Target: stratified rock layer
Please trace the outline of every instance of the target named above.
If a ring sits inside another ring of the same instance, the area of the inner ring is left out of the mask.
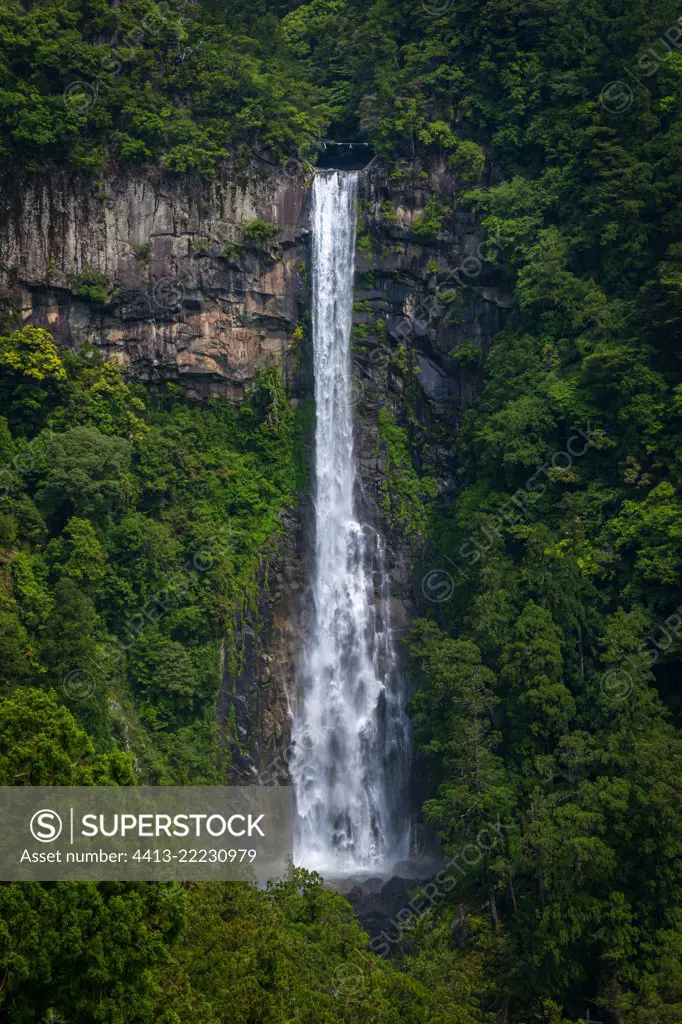
[[[89,343],[120,362],[142,381],[173,379],[185,382],[191,395],[221,394],[239,400],[259,366],[275,360],[285,366],[300,313],[297,267],[306,248],[304,214],[307,191],[305,181],[268,168],[255,168],[251,174],[233,178],[226,174],[212,182],[142,175],[113,179],[102,187],[81,178],[58,173],[16,181],[6,177],[0,186],[0,295],[24,320],[49,328],[59,342],[77,348]],[[257,220],[279,230],[272,240],[261,241],[250,232]]]

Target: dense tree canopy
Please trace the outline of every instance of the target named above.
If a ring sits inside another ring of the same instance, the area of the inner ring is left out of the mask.
[[[92,356],[60,356],[49,335],[39,328],[22,328],[0,339],[0,351],[11,370],[4,378],[6,418],[0,421],[5,450],[0,503],[4,573],[9,585],[0,607],[0,649],[4,653],[2,681],[7,695],[16,683],[56,690],[103,747],[130,734],[144,775],[152,783],[215,781],[228,775],[216,772],[216,739],[213,709],[220,682],[220,644],[231,635],[235,618],[257,592],[262,545],[281,529],[278,513],[294,495],[297,474],[294,417],[275,368],[265,370],[248,404],[239,412],[225,401],[194,409],[174,398],[145,400],[140,389],[124,382],[117,368]],[[40,401],[40,413],[26,419],[27,388],[35,383],[51,390],[51,401]]]

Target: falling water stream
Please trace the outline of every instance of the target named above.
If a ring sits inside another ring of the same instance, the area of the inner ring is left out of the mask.
[[[357,173],[336,171],[316,174],[313,187],[313,319],[316,420],[315,487],[315,558],[312,585],[313,623],[303,659],[298,706],[293,721],[291,771],[297,806],[295,862],[332,877],[365,870],[385,870],[408,853],[407,774],[407,728],[401,682],[391,633],[389,580],[385,567],[383,538],[367,523],[360,522],[357,510],[360,485],[355,472],[350,340],[352,323]]]

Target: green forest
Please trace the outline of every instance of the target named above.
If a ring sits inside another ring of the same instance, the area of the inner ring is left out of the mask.
[[[391,932],[368,936],[345,899],[304,869],[264,890],[245,883],[0,883],[0,1019],[12,1024],[566,1024],[682,1024],[682,695],[677,694],[682,645],[682,13],[671,0],[172,0],[0,0],[0,158],[23,179],[64,167],[95,182],[131,172],[210,181],[226,163],[247,178],[256,162],[311,171],[325,139],[365,142],[394,176],[445,165],[454,182],[452,195],[431,197],[413,237],[437,237],[463,208],[476,215],[489,241],[483,258],[510,292],[510,308],[487,356],[475,364],[478,393],[449,420],[422,418],[409,386],[400,423],[382,409],[377,417],[387,448],[387,513],[413,542],[416,613],[405,643],[412,689],[409,707],[426,823],[440,843],[446,870],[423,886]],[[241,658],[235,623],[246,609],[256,617],[268,550],[283,534],[282,518],[309,485],[312,402],[293,401],[278,367],[265,366],[241,406],[222,398],[190,402],[178,382],[150,388],[87,346],[72,352],[5,303],[0,322],[0,785],[222,785],[233,780],[229,751],[218,735],[216,707],[222,667]],[[434,483],[437,451],[445,445],[456,453],[456,492],[445,500]],[[438,291],[456,313],[460,283],[443,271]],[[409,378],[411,337],[392,357]]]

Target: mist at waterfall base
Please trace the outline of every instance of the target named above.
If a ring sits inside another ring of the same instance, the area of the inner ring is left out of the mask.
[[[296,801],[295,863],[332,878],[363,872],[385,873],[409,855],[409,743],[402,682],[396,661],[390,621],[390,584],[385,567],[384,539],[367,523],[360,523],[356,513],[359,484],[354,463],[351,355],[357,173],[336,171],[315,174],[312,201],[313,239],[313,330],[316,415],[315,486],[315,547],[312,586],[313,622],[304,655],[292,731],[293,751],[290,766]]]

